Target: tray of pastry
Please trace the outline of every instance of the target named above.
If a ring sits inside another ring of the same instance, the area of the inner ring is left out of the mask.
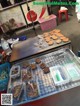
[[[37,44],[36,42],[35,45],[40,47],[43,48],[54,45],[59,45],[70,41],[69,38],[63,35],[60,30],[56,29],[57,30],[51,30],[53,31],[43,33],[43,35],[39,35],[37,36],[38,40]]]

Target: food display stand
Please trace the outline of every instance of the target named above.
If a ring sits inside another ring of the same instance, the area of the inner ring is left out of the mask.
[[[53,104],[56,103],[56,106],[59,106],[59,102],[58,104],[57,101],[61,102],[60,101],[60,100],[65,97],[66,98],[70,96],[70,100],[71,98],[71,94],[73,95],[75,94],[71,92],[76,90],[74,89],[78,89],[78,88],[74,88],[80,86],[80,64],[78,59],[71,50],[65,48],[54,52],[49,53],[42,55],[37,56],[34,58],[29,59],[25,59],[16,63],[13,64],[11,70],[11,72],[14,71],[14,70],[16,66],[19,71],[20,72],[15,74],[20,76],[16,77],[15,75],[16,78],[13,80],[12,74],[10,72],[10,78],[8,88],[8,93],[14,93],[13,96],[14,97],[13,101],[14,105],[20,105],[30,102],[31,105],[28,106],[35,106],[39,103],[39,105],[45,103],[45,102],[43,101],[48,100],[47,103],[48,103],[47,106],[50,104],[50,101],[52,101],[52,97],[55,102],[53,103],[52,102],[51,105],[49,106],[53,106],[52,103]],[[20,85],[23,87],[20,89],[19,89],[17,98],[16,99],[15,90],[14,90],[16,87],[17,86]],[[24,74],[25,70],[29,76],[25,77],[28,79],[25,79]],[[67,100],[66,100],[62,102],[64,105]],[[32,91],[29,91],[31,90],[27,88],[30,87],[31,87]],[[29,105],[27,104],[25,105],[27,106]],[[68,89],[72,89],[73,90],[70,90]],[[65,90],[69,90],[70,91],[67,91]],[[67,95],[67,92],[69,93]],[[42,102],[42,103],[40,102],[41,100]],[[46,67],[46,71],[45,69]],[[47,69],[48,67],[48,71]],[[61,98],[60,97],[61,95]],[[69,98],[68,99],[69,101]],[[33,102],[34,101],[36,102]],[[71,101],[70,102],[71,104]]]

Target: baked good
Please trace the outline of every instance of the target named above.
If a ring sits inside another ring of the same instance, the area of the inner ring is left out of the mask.
[[[61,42],[61,40],[59,39],[55,41],[57,42],[55,43],[60,44]]]
[[[64,35],[60,33],[56,33],[56,35],[60,37],[64,37]]]
[[[50,37],[55,40],[59,38],[58,37],[54,35]]]
[[[48,32],[52,35],[55,33],[52,31]]]
[[[49,36],[47,33],[45,36],[44,34],[44,38]]]
[[[45,33],[43,33],[44,38],[45,37],[49,35],[49,33],[47,32]]]
[[[45,67],[43,70],[44,74],[46,74],[50,72],[49,67]]]
[[[61,31],[58,29],[54,29],[53,32],[58,33]]]
[[[64,36],[59,38],[62,40],[66,38],[65,36]]]
[[[50,37],[46,37],[45,40],[47,42],[48,42],[52,39]]]
[[[32,64],[30,65],[32,70],[35,70],[37,68],[36,64]]]
[[[44,69],[46,67],[45,63],[41,63],[40,66],[41,69]]]
[[[49,47],[50,46],[54,44],[53,40],[50,40],[48,43]]]
[[[44,38],[46,41],[46,39],[50,39],[50,36]]]
[[[69,38],[65,38],[61,41],[66,42],[70,41],[69,40]]]
[[[37,64],[41,63],[41,59],[40,58],[36,58],[35,63],[36,61],[36,65]]]

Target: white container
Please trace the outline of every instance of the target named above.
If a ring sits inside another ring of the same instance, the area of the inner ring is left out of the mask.
[[[71,79],[70,78],[68,74],[64,68],[61,66],[60,65],[56,66],[50,67],[50,71],[53,79],[56,86],[60,86],[64,84],[69,83]]]
[[[71,78],[72,81],[76,81],[80,80],[80,67],[78,67],[74,62],[72,63],[66,64],[65,67],[66,68],[68,73]]]
[[[11,70],[10,71],[10,77],[13,79],[17,78],[18,77],[19,77],[21,72],[20,71],[20,66],[18,65],[16,66],[12,66]],[[12,74],[12,71],[15,71],[15,67],[16,69],[17,67],[18,71],[16,74]]]

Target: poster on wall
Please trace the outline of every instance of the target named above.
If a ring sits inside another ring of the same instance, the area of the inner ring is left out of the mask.
[[[47,6],[41,5],[34,5],[33,1],[29,2],[28,1],[28,5],[30,9],[30,11],[28,11],[28,8],[26,3],[22,5],[22,8],[24,12],[28,25],[29,24],[33,21],[34,22],[38,21],[39,18],[46,17],[48,16],[48,11]],[[39,0],[40,1],[46,2],[45,1],[47,0]],[[34,0],[36,1],[38,1],[36,0]]]

